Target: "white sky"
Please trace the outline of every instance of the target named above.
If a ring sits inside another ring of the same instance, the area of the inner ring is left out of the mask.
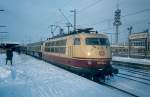
[[[58,10],[59,9],[63,10],[62,11],[68,18],[71,23],[73,23],[73,15],[74,14],[69,11],[75,8],[77,9],[77,25],[80,25],[80,27],[92,27],[96,30],[103,32],[110,33],[114,33],[113,25],[113,21],[109,21],[108,19],[113,19],[114,17],[114,11],[116,10],[117,0],[0,0],[0,9],[4,9],[5,11],[4,12],[0,12],[0,25],[4,25],[8,26],[4,28],[0,27],[0,32],[8,32],[8,34],[0,34],[0,38],[7,38],[5,39],[10,41],[25,42],[32,42],[41,40],[51,36],[50,30],[51,29],[47,27],[52,24],[56,24],[61,26],[64,27],[66,22],[67,22]],[[122,42],[126,40],[127,40],[127,36],[128,32],[127,29],[131,24],[133,27],[133,31],[136,32],[140,32],[148,28],[150,29],[150,24],[148,24],[150,21],[150,10],[143,12],[138,13],[140,14],[132,15],[128,16],[121,19],[122,23],[122,27],[121,25],[120,30],[119,38]],[[150,9],[150,0],[119,0],[119,6],[122,11],[122,16],[144,10],[145,9]],[[112,39],[114,42],[114,35],[112,35]],[[56,30],[55,34],[58,33]],[[61,22],[56,22],[59,21]]]

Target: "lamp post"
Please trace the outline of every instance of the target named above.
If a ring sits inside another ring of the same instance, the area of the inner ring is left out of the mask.
[[[128,40],[128,57],[130,57],[131,49],[131,45],[130,36],[132,32],[133,27],[131,26],[126,29],[129,31]]]
[[[6,11],[4,9],[0,9],[0,12]],[[5,27],[7,26],[1,25],[0,26],[1,27]],[[5,32],[0,32],[0,34],[5,33]],[[2,39],[1,42],[2,44]],[[8,32],[6,32],[6,33],[7,33]]]
[[[148,28],[148,32],[147,41],[147,53],[149,56],[150,52],[150,48],[149,37],[149,30]],[[150,21],[148,24],[150,25]]]
[[[72,12],[74,13],[74,32],[76,32],[76,9],[69,11]]]

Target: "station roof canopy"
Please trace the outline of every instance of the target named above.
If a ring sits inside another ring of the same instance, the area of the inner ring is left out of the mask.
[[[1,42],[0,44],[0,48],[13,48],[19,45],[19,43],[15,42]]]

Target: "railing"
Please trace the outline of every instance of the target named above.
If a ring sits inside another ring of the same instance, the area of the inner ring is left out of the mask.
[[[112,53],[113,56],[118,56],[127,57],[140,58],[146,58],[150,59],[150,50],[147,51],[145,50],[133,49],[130,51],[130,55],[129,56],[128,50],[124,50],[121,49],[117,50],[113,50]]]

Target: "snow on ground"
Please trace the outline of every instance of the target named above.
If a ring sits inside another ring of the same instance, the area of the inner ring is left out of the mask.
[[[0,67],[0,77],[1,79],[6,78],[11,74],[11,71],[5,68]]]
[[[79,76],[62,69],[54,66],[41,60],[39,60],[23,54],[19,55],[15,53],[14,52],[13,65],[14,66],[6,65],[5,64],[5,56],[4,54],[0,54],[0,97],[101,97],[129,97],[129,95],[123,93],[117,90],[106,87],[98,84]]]
[[[113,56],[112,59],[114,61],[125,62],[130,63],[141,64],[146,65],[150,65],[150,60],[148,59],[139,59],[135,58],[123,57]]]
[[[118,88],[123,89],[126,91],[127,91],[136,95],[139,97],[150,97],[150,92],[149,92],[150,90],[150,86],[149,81],[145,80],[139,79],[132,77],[129,76],[129,77],[122,75],[118,74],[118,76],[116,76],[113,78],[109,80],[106,80],[107,83]],[[133,74],[127,72],[124,74],[128,74],[133,75]],[[131,79],[126,79],[129,78]],[[134,80],[129,80],[132,79]]]

